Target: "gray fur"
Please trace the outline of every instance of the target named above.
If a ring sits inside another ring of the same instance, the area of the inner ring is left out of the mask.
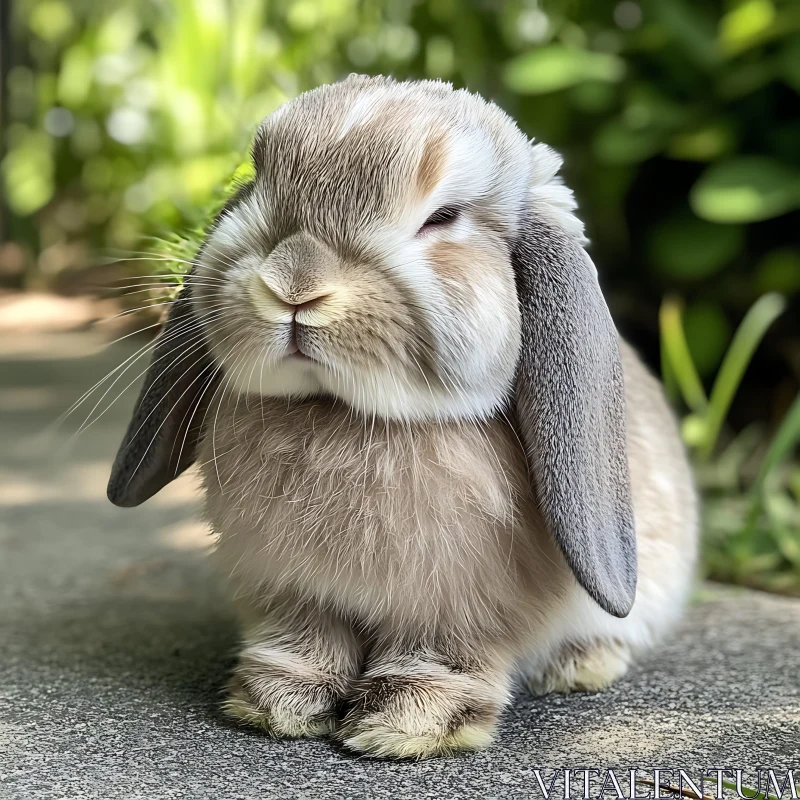
[[[194,462],[208,398],[213,394],[219,379],[219,371],[213,361],[199,323],[191,307],[191,287],[187,281],[178,298],[173,302],[164,328],[155,347],[151,363],[131,420],[114,462],[107,489],[108,498],[116,505],[123,507],[137,506],[155,494]]]
[[[172,303],[164,326],[157,340],[141,391],[134,407],[132,418],[114,461],[107,488],[109,501],[120,507],[133,507],[145,502],[194,463],[208,404],[219,384],[221,372],[212,355],[201,320],[193,306],[192,282],[196,275],[196,266],[185,277],[181,292]],[[253,189],[252,182],[240,186],[214,220],[208,230],[210,236],[225,214],[231,213]]]
[[[517,281],[522,323],[522,345],[517,377],[516,408],[518,422],[543,518],[579,582],[603,609],[620,618],[628,614],[634,602],[637,578],[636,543],[627,459],[624,388],[617,333],[600,290],[592,264],[579,245],[551,227],[532,221],[523,225],[512,256]]]

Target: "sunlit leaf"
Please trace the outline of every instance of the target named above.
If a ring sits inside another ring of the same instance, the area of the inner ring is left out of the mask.
[[[705,438],[706,434],[706,423],[702,416],[695,414],[689,414],[683,420],[681,426],[681,435],[686,445],[690,447],[697,447],[701,445]]]
[[[58,99],[67,106],[78,107],[87,100],[92,85],[94,60],[90,49],[79,43],[69,48],[64,54],[58,77],[57,92]]]
[[[771,0],[744,0],[725,14],[720,21],[719,28],[719,39],[721,50],[730,56],[741,52],[760,43],[767,35],[776,18],[776,10]]]
[[[28,24],[33,32],[42,39],[53,42],[65,36],[74,25],[74,18],[69,4],[63,0],[46,0],[35,5],[30,15]]]
[[[773,159],[763,156],[744,156],[713,165],[706,170],[691,190],[690,199],[694,211],[701,217],[712,222],[725,223],[742,223],[758,221],[781,215],[800,206],[800,175],[793,169]]]
[[[51,200],[54,190],[54,166],[49,138],[44,134],[39,133],[28,136],[8,153],[2,163],[3,190],[9,206],[13,211],[21,216],[31,215]]]
[[[713,450],[725,419],[746,370],[749,365],[758,346],[769,328],[786,308],[786,300],[780,295],[774,293],[762,296],[748,311],[737,330],[727,351],[711,392],[706,420],[707,426],[705,440],[700,448],[701,457],[707,458]]]
[[[679,387],[686,405],[696,413],[686,418],[684,433],[687,442],[696,443],[701,441],[703,426],[703,416],[708,402],[704,389],[688,346],[682,321],[682,309],[680,301],[673,297],[667,297],[662,303],[659,314],[659,322],[663,353],[670,372]]]
[[[622,78],[625,68],[624,62],[618,57],[612,54],[595,52],[558,45],[548,45],[522,54],[508,63],[503,74],[505,84],[513,91],[523,94],[540,94],[556,91],[574,86],[585,80],[616,82]]]
[[[97,31],[97,47],[102,52],[115,53],[119,54],[123,53],[133,44],[140,30],[139,17],[132,8],[123,6],[112,11],[102,22]]]
[[[297,31],[306,31],[311,29],[319,22],[322,15],[322,4],[313,0],[297,0],[289,6],[287,17],[287,21],[291,27]]]

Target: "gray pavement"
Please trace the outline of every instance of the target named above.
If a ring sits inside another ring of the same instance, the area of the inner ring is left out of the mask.
[[[661,766],[697,769],[719,766],[797,768],[800,761],[800,601],[709,586],[702,587],[681,630],[622,682],[603,694],[520,698],[505,717],[498,743],[481,754],[415,763],[390,763],[354,758],[327,742],[277,742],[227,723],[218,713],[219,694],[231,664],[236,635],[231,614],[204,559],[209,540],[197,516],[198,502],[191,475],[140,509],[120,510],[110,505],[103,494],[107,472],[134,396],[130,390],[84,434],[70,438],[91,404],[51,436],[45,427],[99,377],[132,351],[124,344],[105,351],[91,334],[3,336],[0,350],[0,798],[158,799],[163,798],[507,798],[540,797],[533,772],[535,768]]]

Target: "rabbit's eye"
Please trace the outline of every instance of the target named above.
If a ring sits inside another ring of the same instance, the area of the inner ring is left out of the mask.
[[[438,209],[430,215],[418,232],[423,232],[428,229],[436,227],[441,227],[449,224],[456,220],[461,215],[461,209],[453,206],[446,206]]]

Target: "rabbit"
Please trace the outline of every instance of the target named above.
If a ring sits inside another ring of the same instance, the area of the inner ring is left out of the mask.
[[[304,93],[269,115],[257,129],[252,150],[254,173],[216,218],[168,315],[109,481],[108,498],[120,507],[139,505],[197,460],[205,493],[205,515],[217,538],[215,554],[241,618],[242,645],[224,705],[228,715],[277,737],[332,736],[348,749],[375,757],[420,758],[486,747],[520,683],[539,693],[601,690],[625,674],[634,659],[672,631],[687,601],[697,552],[698,506],[689,466],[663,390],[631,347],[619,337],[602,295],[572,194],[558,176],[562,159],[545,144],[531,143],[506,113],[477,95],[438,81],[400,82],[384,77],[354,77]]]

